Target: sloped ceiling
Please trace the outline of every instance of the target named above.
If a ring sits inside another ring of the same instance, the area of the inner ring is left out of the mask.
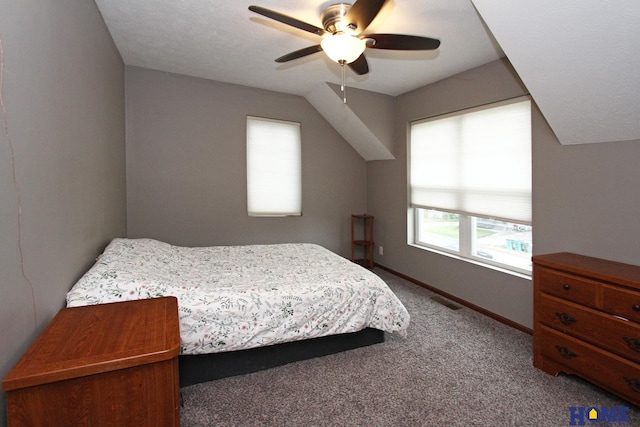
[[[344,104],[341,88],[322,83],[308,93],[305,97],[316,109],[352,146],[366,161],[377,160],[390,160],[395,158],[393,151],[394,103],[391,96],[355,89],[349,89],[351,104]],[[365,116],[360,116],[355,112],[370,113]]]
[[[576,144],[636,140],[640,140],[640,2],[636,0],[619,0],[612,2],[601,0],[560,1],[554,0],[471,0],[524,83],[549,124],[562,144]]]

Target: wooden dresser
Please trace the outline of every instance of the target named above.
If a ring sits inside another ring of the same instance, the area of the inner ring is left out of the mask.
[[[152,299],[63,309],[58,313],[1,383],[6,395],[8,426],[45,426],[49,425],[74,426],[179,426],[179,399],[178,356],[180,345],[177,299],[173,297]]]
[[[561,372],[577,375],[635,404],[640,406],[640,267],[568,253],[533,256],[534,302],[534,366],[554,376]]]

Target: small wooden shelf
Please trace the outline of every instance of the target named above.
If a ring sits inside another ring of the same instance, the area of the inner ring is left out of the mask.
[[[374,217],[366,214],[352,214],[351,219],[351,235],[352,247],[351,260],[356,263],[368,268],[372,268],[374,266],[373,255],[374,246],[373,233],[373,225]]]

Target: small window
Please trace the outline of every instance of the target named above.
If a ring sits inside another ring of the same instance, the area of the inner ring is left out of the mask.
[[[247,121],[247,192],[248,212],[249,216],[298,216],[302,215],[301,198],[301,136],[299,123],[282,121],[248,116]]]
[[[527,97],[506,101],[411,123],[409,154],[410,182],[410,208],[414,210],[411,243],[428,248],[435,249],[480,262],[505,268],[530,275],[532,245],[531,234],[531,100]]]

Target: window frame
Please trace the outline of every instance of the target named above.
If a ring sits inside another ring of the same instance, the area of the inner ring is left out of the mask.
[[[419,212],[424,208],[410,208],[410,216],[413,220],[411,226],[412,232],[410,236],[410,240],[408,244],[418,248],[445,255],[486,267],[527,278],[531,278],[532,274],[531,268],[527,269],[521,268],[511,264],[502,263],[482,256],[476,255],[476,238],[474,238],[474,233],[477,229],[477,219],[484,219],[490,220],[493,218],[477,217],[452,212],[438,211],[447,214],[454,214],[458,215],[459,230],[458,243],[458,250],[421,240],[420,222],[424,220]]]
[[[435,120],[473,112],[483,109],[490,109],[508,104],[527,100],[532,104],[531,96],[526,95],[494,102],[453,112],[412,121],[408,125],[407,146],[407,163],[408,169],[407,173],[408,183],[407,187],[408,211],[408,231],[407,236],[409,245],[449,256],[486,267],[527,278],[531,278],[531,264],[526,268],[521,265],[509,264],[485,257],[477,255],[478,219],[488,219],[505,221],[510,224],[525,225],[532,230],[532,223],[505,218],[491,218],[483,216],[475,216],[472,212],[450,211],[441,208],[418,205],[412,203],[412,185],[416,186],[412,181],[412,167],[413,163],[412,154],[413,148],[412,144],[413,130],[412,126]],[[421,228],[424,221],[422,210],[426,211],[431,210],[449,214],[454,214],[458,216],[458,235],[457,248],[448,247],[435,243],[421,240],[424,236]],[[528,249],[526,253],[532,253]],[[512,248],[507,244],[508,249]]]

